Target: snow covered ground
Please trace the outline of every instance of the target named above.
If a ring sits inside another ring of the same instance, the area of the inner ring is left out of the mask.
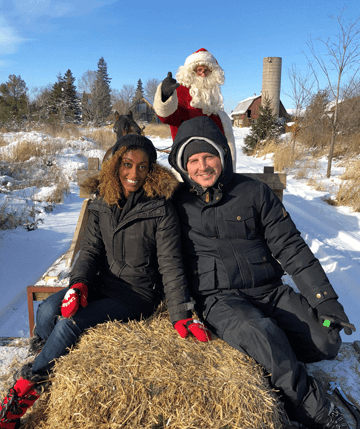
[[[354,351],[353,342],[360,341],[360,213],[353,213],[348,208],[329,206],[321,198],[330,195],[328,191],[321,192],[314,190],[307,185],[307,180],[296,180],[293,174],[287,174],[287,187],[284,193],[284,205],[292,217],[305,240],[322,264],[343,305],[350,320],[357,327],[357,331],[350,336],[342,335],[344,345],[338,358],[334,361],[308,365],[310,372],[321,374],[339,382],[342,388],[356,404],[360,407],[360,355]],[[73,175],[71,190],[63,204],[57,206],[50,212],[45,211],[45,206],[39,205],[40,212],[37,216],[43,220],[33,232],[20,228],[0,233],[0,289],[1,293],[0,312],[0,337],[29,337],[29,332],[26,287],[35,283],[51,264],[69,248],[82,203]],[[92,143],[87,144],[86,140],[75,140],[62,156],[61,161],[63,169],[68,168],[70,177],[77,168],[86,168],[87,157],[94,156],[102,157],[103,151],[95,151]],[[237,172],[263,172],[263,167],[272,165],[271,154],[261,158],[247,157],[242,152],[242,141],[249,129],[234,128],[237,150]],[[338,177],[344,170],[333,164],[331,179],[324,179],[327,160],[323,159],[319,162],[322,167],[322,184],[328,189],[334,189],[339,183]],[[4,347],[0,348],[0,374],[5,371],[10,361],[16,353],[25,354],[24,348]],[[171,139],[152,138],[156,148],[166,148],[171,146]],[[167,154],[158,152],[158,161],[168,166]],[[20,136],[14,133],[5,137],[14,144]],[[37,133],[27,133],[27,141],[38,139]],[[287,275],[285,280],[294,286],[291,279]]]

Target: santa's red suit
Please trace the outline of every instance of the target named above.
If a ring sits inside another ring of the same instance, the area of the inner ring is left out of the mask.
[[[192,98],[190,94],[190,86],[185,86],[187,83],[182,80],[185,72],[193,73],[194,68],[198,65],[204,65],[212,69],[216,67],[221,70],[215,58],[206,50],[202,48],[189,56],[186,60],[184,66],[179,68],[183,70],[176,75],[180,85],[164,103],[162,100],[162,95],[161,91],[162,83],[158,86],[154,100],[154,109],[160,121],[170,126],[173,141],[181,123],[197,116],[209,116],[218,126],[227,139],[231,150],[234,168],[236,167],[236,156],[235,141],[231,121],[229,117],[223,109],[217,109],[217,113],[204,113],[202,109],[191,106]]]

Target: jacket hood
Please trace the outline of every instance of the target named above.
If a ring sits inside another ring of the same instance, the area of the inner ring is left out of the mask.
[[[167,168],[159,164],[155,163],[152,170],[148,175],[143,186],[145,196],[151,198],[159,197],[163,197],[166,199],[170,199],[178,186],[179,182],[171,171]],[[81,185],[87,192],[96,194],[100,185],[100,173],[97,174],[85,180]]]
[[[229,145],[226,138],[217,125],[208,116],[202,116],[193,118],[182,123],[178,130],[177,134],[174,140],[168,160],[170,164],[181,176],[187,186],[196,189],[197,187],[202,188],[190,178],[186,170],[183,169],[182,164],[182,155],[187,144],[193,139],[202,139],[211,144],[218,150],[222,165],[222,172],[214,187],[224,186],[231,182],[233,174],[232,159]]]

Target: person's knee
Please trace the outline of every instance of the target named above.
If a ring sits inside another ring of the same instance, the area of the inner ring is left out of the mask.
[[[58,315],[53,306],[53,305],[44,301],[38,308],[36,316],[36,320],[35,331],[42,339],[46,340],[50,335],[55,325],[58,318]]]
[[[241,339],[242,346],[245,348],[253,348],[256,343],[258,348],[262,345],[275,343],[279,335],[279,328],[275,320],[268,318],[255,318],[243,321],[239,330]]]
[[[332,331],[323,336],[319,338],[317,342],[318,348],[321,354],[321,360],[330,360],[336,357],[339,351],[342,341],[338,330],[332,330]]]
[[[57,334],[65,337],[69,337],[76,338],[81,334],[82,330],[78,325],[73,318],[66,318],[62,316],[58,316],[58,319],[56,325]]]

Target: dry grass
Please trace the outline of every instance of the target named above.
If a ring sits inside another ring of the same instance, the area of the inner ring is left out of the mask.
[[[0,134],[0,147],[3,147],[8,145],[8,143]]]
[[[9,200],[5,199],[0,204],[0,231],[11,230],[16,228],[20,226],[23,226],[27,224],[29,220],[29,212],[25,210],[21,211],[14,211],[10,209],[9,210],[10,204]]]
[[[170,128],[167,124],[163,124],[162,123],[158,124],[149,124],[145,126],[144,133],[146,136],[153,137],[167,138],[171,138],[171,135]]]
[[[348,164],[344,173],[341,177],[343,181],[335,197],[338,204],[343,205],[349,206],[352,210],[356,212],[360,212],[360,160],[348,163]]]
[[[256,157],[260,157],[264,156],[268,154],[274,153],[278,150],[279,146],[279,144],[274,140],[267,140],[264,142],[258,143],[257,147],[256,148]]]
[[[265,143],[257,148],[256,156],[259,157],[265,156],[269,154],[273,154],[273,162],[274,170],[280,172],[285,171],[294,167],[295,163],[299,157],[299,153],[293,149],[291,145],[288,141],[282,142],[278,142],[271,140]]]
[[[0,160],[11,164],[16,163],[23,163],[27,161],[31,158],[35,158],[36,157],[45,159],[50,157],[54,157],[58,154],[67,146],[66,143],[60,142],[59,141],[55,142],[53,141],[37,143],[24,140],[14,145],[7,151],[2,152],[0,155]]]
[[[307,185],[316,190],[317,191],[319,191],[324,192],[328,190],[324,184],[323,184],[321,180],[319,183],[319,181],[313,178],[311,178],[307,181]]]
[[[116,139],[117,139],[116,135],[112,130],[112,126],[109,127],[87,131],[86,136],[94,140],[98,143],[100,149],[105,150],[105,151],[111,147],[116,143]]]
[[[280,428],[281,411],[274,392],[269,387],[260,366],[219,339],[215,339],[208,343],[197,342],[194,338],[181,339],[171,325],[166,314],[160,313],[150,320],[125,324],[118,322],[105,323],[87,331],[70,354],[59,359],[56,363],[49,395],[30,412],[24,429],[75,428],[85,429],[136,428],[159,429],[164,428],[183,429]]]

